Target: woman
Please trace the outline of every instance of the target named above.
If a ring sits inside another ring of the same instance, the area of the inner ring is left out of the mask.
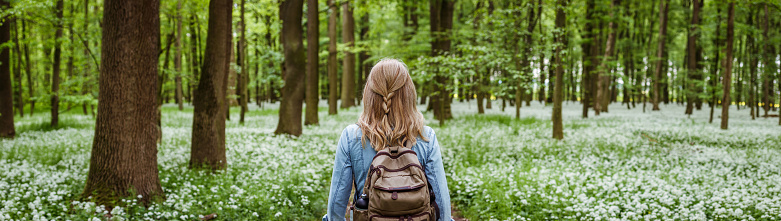
[[[354,199],[361,195],[368,171],[373,158],[378,151],[389,146],[402,146],[409,147],[417,153],[417,157],[424,169],[428,182],[435,197],[436,204],[441,205],[437,217],[441,220],[451,220],[450,209],[450,199],[439,145],[434,132],[431,128],[424,125],[423,115],[417,110],[416,101],[416,90],[405,64],[395,59],[383,59],[373,67],[368,77],[363,96],[364,109],[357,124],[351,125],[344,129],[338,142],[329,196],[327,212],[324,221],[339,221],[344,220],[351,191],[354,185],[356,188]]]

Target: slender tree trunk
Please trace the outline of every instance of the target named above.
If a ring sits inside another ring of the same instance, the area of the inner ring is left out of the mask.
[[[14,90],[16,101],[15,105],[20,118],[24,117],[24,102],[23,95],[22,80],[21,69],[23,57],[21,54],[21,51],[19,35],[19,21],[13,21],[14,27],[14,41],[15,45],[14,50],[15,59],[14,76],[14,80],[16,81],[16,85],[14,88]]]
[[[660,110],[659,106],[660,92],[660,82],[662,78],[662,73],[663,58],[665,47],[667,23],[668,4],[669,6],[668,0],[661,0],[659,10],[659,19],[660,23],[658,43],[656,61],[655,69],[653,79],[653,88],[652,111],[656,111]]]
[[[328,78],[329,94],[328,98],[329,108],[329,115],[336,115],[338,112],[337,106],[338,88],[338,75],[337,70],[338,66],[337,61],[337,25],[339,13],[339,7],[336,5],[335,0],[328,0],[328,5],[331,11],[329,15],[328,30],[329,45],[328,48],[329,53],[328,58]]]
[[[592,101],[590,100],[592,96],[591,84],[592,78],[593,62],[591,62],[593,42],[595,37],[593,25],[594,21],[594,16],[595,0],[587,0],[586,16],[584,37],[591,41],[584,41],[581,45],[582,51],[583,51],[581,60],[582,64],[582,74],[581,87],[583,92],[582,99],[583,106],[582,111],[582,118],[588,118],[588,111]]]
[[[726,59],[724,72],[723,87],[724,88],[722,104],[721,129],[728,129],[729,110],[730,100],[730,90],[733,54],[734,25],[734,16],[735,12],[734,7],[734,2],[729,3],[728,15],[727,34]]]
[[[181,45],[182,31],[181,0],[177,0],[177,8],[175,14],[175,21],[176,19],[175,28],[175,39],[174,43],[175,47],[174,61],[174,65],[175,93],[174,91],[175,98],[175,102],[177,103],[179,110],[183,110],[183,93],[181,73],[182,69],[182,49]]]
[[[347,108],[355,106],[355,55],[349,50],[352,50],[354,46],[354,28],[355,24],[354,20],[352,7],[349,0],[347,0],[343,5],[342,36],[342,40],[345,44],[347,48],[344,53],[342,78],[341,99],[341,108]]]
[[[206,47],[201,75],[197,91],[198,96],[193,99],[194,110],[192,140],[190,163],[190,168],[201,168],[208,167],[212,169],[223,169],[228,165],[225,153],[225,143],[226,93],[229,56],[231,55],[232,11],[232,0],[211,0],[209,4],[209,23],[207,31]]]
[[[100,73],[98,113],[89,167],[83,198],[91,197],[99,205],[107,205],[110,209],[116,201],[132,194],[139,196],[141,202],[148,203],[161,197],[163,193],[158,176],[157,153],[157,142],[161,129],[155,125],[158,120],[156,94],[160,26],[159,21],[159,0],[132,1],[106,0],[104,4],[103,22],[106,28],[102,32],[102,54],[101,63],[105,64]],[[135,47],[124,47],[132,44]]]
[[[90,57],[89,42],[89,37],[87,37],[89,29],[90,16],[89,7],[90,0],[84,0],[84,20],[82,28],[82,32],[84,36],[82,41],[84,47],[82,53],[85,58]],[[82,95],[86,95],[91,92],[90,81],[89,77],[92,71],[92,68],[89,62],[85,62],[83,65]],[[86,115],[88,114],[88,103],[83,101],[82,106],[83,114]]]
[[[612,58],[616,39],[615,22],[612,21],[613,17],[613,13],[615,6],[620,4],[619,0],[612,0],[609,14],[612,20],[608,24],[608,33],[605,50],[600,65],[596,79],[597,81],[597,95],[595,101],[595,107],[599,108],[599,112],[608,112],[607,106],[609,102],[611,95],[609,91],[609,83],[610,76],[607,74],[611,67],[608,67],[608,63]]]
[[[55,26],[55,39],[52,69],[52,80],[51,111],[51,128],[58,128],[59,116],[59,92],[60,76],[61,50],[61,45],[60,38],[62,38],[63,8],[63,0],[56,0],[56,9],[57,23]]]
[[[190,102],[193,102],[194,98],[198,96],[196,90],[198,79],[200,75],[200,69],[201,65],[199,57],[198,48],[200,48],[198,41],[199,31],[196,27],[197,18],[194,13],[193,15],[191,15],[189,27],[190,27],[190,54],[189,58],[190,62],[190,67],[192,71],[192,78],[188,82],[188,86],[191,92],[191,98]]]
[[[359,67],[358,76],[358,83],[356,89],[356,96],[357,104],[360,105],[363,97],[363,90],[365,86],[365,82],[370,72],[372,67],[372,66],[366,62],[369,58],[368,50],[363,49],[359,52],[358,57],[358,69]],[[361,16],[361,26],[359,32],[359,40],[363,41],[367,40],[368,36],[369,26],[369,16],[368,12]]]
[[[238,101],[240,108],[240,124],[243,124],[245,119],[245,114],[248,109],[248,85],[250,69],[248,65],[247,56],[246,52],[247,48],[245,10],[245,4],[246,0],[240,0],[240,11],[239,34],[240,38],[236,50],[237,64],[239,68],[237,79],[237,89]]]
[[[319,60],[318,56],[319,48],[319,27],[318,4],[318,0],[307,0],[307,46],[306,81],[306,93],[305,97],[306,101],[306,106],[305,125],[314,125],[318,124],[318,95],[319,77],[318,73],[319,67]]]
[[[686,65],[687,75],[686,98],[687,102],[685,114],[692,115],[696,99],[698,86],[694,85],[698,79],[698,75],[700,75],[698,67],[697,52],[697,28],[699,17],[699,0],[694,0],[690,25],[687,38]]]
[[[282,22],[282,39],[285,39],[283,43],[285,60],[284,77],[286,80],[283,90],[283,97],[280,105],[279,120],[275,134],[287,134],[297,136],[301,135],[302,131],[302,124],[301,120],[302,108],[305,92],[305,83],[295,79],[304,79],[305,75],[306,56],[303,43],[302,17],[303,4],[303,0],[287,0],[282,3],[280,7],[280,14]],[[349,18],[352,16],[351,12],[345,12],[350,14]]]
[[[717,84],[719,77],[718,71],[720,62],[727,62],[725,61],[720,61],[719,47],[721,44],[720,40],[721,8],[717,6],[717,22],[714,44],[716,47],[715,51],[714,49],[715,59],[713,59],[712,69],[713,71],[710,82],[711,82],[711,99],[712,101],[709,119],[709,123],[712,123],[713,119],[714,111],[716,104],[717,106],[716,90]]]
[[[763,78],[763,98],[762,100],[764,113],[764,117],[769,117],[768,112],[771,108],[772,98],[774,93],[772,80],[772,76],[774,76],[775,68],[775,56],[772,52],[773,48],[768,32],[769,32],[769,15],[768,4],[766,1],[764,4],[763,29],[763,39],[764,43],[763,46],[764,58],[763,71],[764,69],[762,80]]]
[[[24,45],[24,49],[25,71],[27,75],[28,96],[31,98],[34,97],[34,84],[32,74],[32,69],[30,59],[29,47],[29,43]],[[33,116],[35,109],[35,100],[30,98],[30,111],[29,116]],[[22,38],[26,40],[26,23],[24,19],[22,19]]]
[[[10,70],[10,47],[2,47],[0,50],[0,138],[13,138],[15,135],[14,120],[12,86]],[[10,30],[11,18],[4,18],[0,17],[0,19],[6,19],[0,25],[0,44],[10,41]],[[5,10],[10,10],[11,6],[9,2],[5,1],[0,1],[0,9]]]
[[[555,49],[555,80],[553,102],[554,104],[552,116],[553,124],[553,138],[559,140],[563,139],[562,107],[563,91],[563,80],[564,64],[562,60],[564,55],[562,53],[564,45],[562,44],[566,37],[563,33],[566,25],[566,16],[563,9],[567,7],[565,0],[557,0],[558,7],[556,7],[556,13],[555,24],[558,31],[554,36],[554,40],[558,43]]]

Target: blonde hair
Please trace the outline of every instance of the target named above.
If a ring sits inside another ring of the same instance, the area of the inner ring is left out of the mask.
[[[417,95],[415,87],[405,64],[395,59],[381,59],[372,69],[367,79],[363,94],[364,109],[358,121],[359,126],[363,132],[362,143],[368,138],[374,149],[379,151],[389,146],[404,146],[409,147],[416,143],[418,135],[425,140],[422,132],[424,125],[424,117],[418,110],[416,104]]]

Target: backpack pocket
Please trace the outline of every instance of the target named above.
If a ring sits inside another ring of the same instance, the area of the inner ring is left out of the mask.
[[[369,215],[368,210],[355,208],[356,207],[352,207],[352,212],[353,210],[352,216],[352,220],[355,221],[368,221],[369,219]]]
[[[435,221],[433,215],[428,211],[424,211],[414,215],[402,216],[391,216],[373,215],[369,216],[369,221]]]
[[[369,205],[371,210],[376,212],[384,216],[398,216],[412,214],[417,214],[423,212],[428,207],[429,197],[425,182],[421,177],[415,174],[411,175],[401,175],[387,174],[391,176],[384,176],[378,179],[373,186],[373,195],[370,199]]]

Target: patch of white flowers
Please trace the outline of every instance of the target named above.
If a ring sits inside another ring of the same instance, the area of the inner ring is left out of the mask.
[[[748,119],[746,111],[732,111],[728,131],[718,129],[718,116],[713,124],[707,124],[707,111],[696,111],[690,119],[683,115],[683,109],[674,105],[662,106],[661,112],[630,110],[618,105],[610,106],[610,113],[580,119],[581,106],[574,104],[564,106],[565,140],[551,141],[550,106],[544,107],[537,103],[521,109],[522,120],[515,122],[513,106],[501,113],[499,102],[483,116],[477,116],[475,103],[456,103],[452,106],[455,117],[443,128],[436,127],[437,121],[427,112],[428,123],[435,128],[443,153],[452,199],[457,207],[475,220],[532,220],[549,219],[594,220],[658,220],[667,219],[690,220],[781,220],[781,131],[776,120]],[[320,113],[320,126],[304,126],[304,135],[297,138],[272,135],[277,122],[276,106],[264,104],[262,110],[252,106],[244,125],[238,125],[238,111],[234,111],[226,130],[228,169],[216,174],[188,169],[191,137],[192,111],[179,112],[172,106],[166,106],[163,117],[163,137],[159,149],[158,160],[165,199],[146,208],[140,205],[140,198],[133,196],[121,200],[110,213],[111,220],[193,220],[215,213],[220,219],[305,220],[317,219],[325,213],[336,142],[343,128],[356,122],[360,109],[341,110],[335,117]],[[71,124],[71,128],[49,131],[21,131],[15,140],[0,140],[0,220],[106,220],[109,210],[82,197],[92,145],[94,117],[66,114],[60,119]],[[33,117],[17,118],[17,129],[48,122],[48,114],[38,114]]]

